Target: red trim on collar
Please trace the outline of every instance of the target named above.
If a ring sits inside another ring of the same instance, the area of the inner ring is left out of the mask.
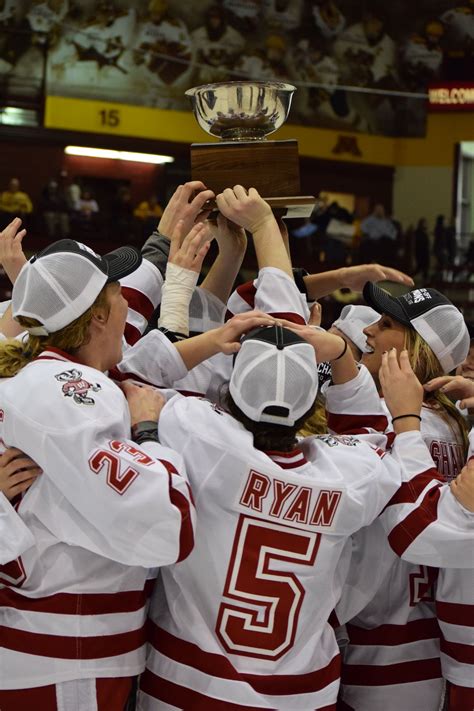
[[[301,449],[297,448],[290,452],[268,451],[264,452],[265,454],[283,469],[293,469],[301,467],[308,463],[308,462]]]

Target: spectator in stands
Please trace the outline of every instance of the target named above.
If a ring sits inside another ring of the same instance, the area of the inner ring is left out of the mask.
[[[99,212],[99,208],[98,204],[94,198],[89,190],[85,190],[82,195],[77,204],[78,205],[77,209],[81,216],[86,219],[90,219],[93,214]]]
[[[76,180],[70,177],[67,170],[63,170],[59,173],[58,180],[59,190],[64,192],[67,201],[68,209],[71,210],[77,210],[79,201],[81,197],[81,187]]]
[[[448,272],[451,272],[452,278],[452,269],[456,255],[456,241],[455,228],[453,224],[449,225],[445,225],[445,215],[439,215],[436,220],[434,232],[434,245],[433,249],[437,262],[437,272],[438,278],[444,279],[448,279]]]
[[[386,216],[385,209],[382,204],[376,204],[371,215],[364,219],[361,224],[362,239],[360,245],[360,259],[361,263],[376,261],[374,262],[384,261],[391,266],[396,257],[397,235],[397,229],[392,220]]]
[[[91,231],[97,224],[97,218],[99,211],[99,207],[97,202],[93,197],[91,192],[87,189],[82,192],[81,198],[76,202],[76,207],[72,215],[75,227],[80,237],[80,231]]]
[[[345,29],[346,22],[345,18],[337,4],[334,0],[318,0],[313,4],[312,13],[315,25],[322,37],[333,40]]]
[[[226,11],[218,5],[211,5],[204,15],[204,24],[193,31],[192,39],[198,62],[203,65],[198,71],[197,79],[198,83],[206,83],[227,80],[227,70],[233,67],[235,61],[245,45],[245,39],[240,33],[228,24]]]
[[[425,218],[421,218],[418,223],[414,236],[415,266],[414,275],[421,274],[425,283],[429,278],[430,254],[430,243],[428,231],[427,221]]]
[[[163,213],[163,209],[159,203],[156,195],[151,195],[148,199],[141,202],[139,204],[134,211],[134,216],[138,219],[140,226],[140,233],[142,237],[146,238],[156,229],[157,224]]]
[[[3,191],[0,195],[0,213],[1,227],[3,228],[7,223],[11,221],[12,216],[19,216],[24,222],[26,216],[32,212],[33,208],[32,202],[28,194],[20,190],[20,181],[16,178],[11,178],[9,182],[7,190]]]
[[[303,8],[303,0],[264,0],[263,5],[263,16],[265,26],[280,32],[287,32],[297,30],[300,26]]]
[[[116,197],[112,203],[111,210],[111,230],[120,238],[127,240],[132,236],[133,228],[133,209],[130,190],[128,187],[122,186],[118,191]]]
[[[60,186],[56,180],[50,180],[43,190],[39,206],[39,210],[42,215],[48,238],[53,241],[59,239],[68,238],[70,229],[69,212],[67,198],[66,194],[62,186]]]

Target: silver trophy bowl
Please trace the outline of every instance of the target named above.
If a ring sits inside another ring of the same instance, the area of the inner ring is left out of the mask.
[[[195,117],[203,130],[226,141],[234,141],[265,140],[266,136],[274,132],[284,124],[289,114],[293,94],[296,89],[293,85],[281,82],[255,82],[238,81],[209,84],[191,88],[184,93],[190,98]]]

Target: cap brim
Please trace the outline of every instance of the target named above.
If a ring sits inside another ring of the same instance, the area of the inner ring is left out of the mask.
[[[115,250],[103,255],[103,259],[107,264],[108,272],[107,283],[115,282],[127,276],[135,271],[140,265],[142,261],[142,256],[140,250],[129,245],[125,245]]]
[[[363,297],[367,304],[380,314],[386,314],[390,316],[400,323],[408,327],[412,327],[411,323],[397,299],[384,290],[379,287],[374,282],[367,282],[364,287],[363,292]]]

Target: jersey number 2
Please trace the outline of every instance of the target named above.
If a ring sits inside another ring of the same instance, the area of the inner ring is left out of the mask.
[[[299,615],[305,592],[296,574],[285,569],[289,563],[294,568],[301,566],[312,566],[315,562],[321,534],[241,515],[236,531],[232,553],[223,594],[227,600],[221,603],[216,624],[216,633],[224,647],[229,653],[268,659],[278,659],[293,646]],[[278,570],[271,564],[278,561],[283,563]]]

